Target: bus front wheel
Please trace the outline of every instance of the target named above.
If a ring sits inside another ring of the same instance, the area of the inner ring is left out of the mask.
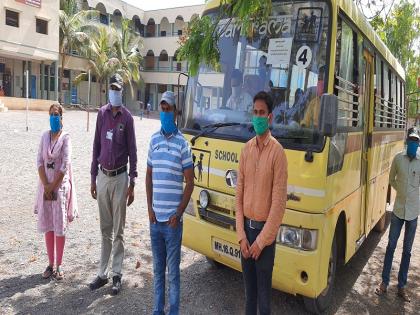
[[[325,311],[328,307],[330,305],[334,289],[334,285],[337,265],[337,246],[336,235],[334,237],[331,250],[330,257],[328,264],[328,272],[327,285],[325,289],[321,293],[318,297],[315,298],[303,297],[305,308],[310,312],[316,314],[320,314]]]

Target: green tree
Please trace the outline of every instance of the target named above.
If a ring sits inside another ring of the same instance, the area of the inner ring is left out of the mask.
[[[256,23],[267,19],[271,12],[272,4],[272,0],[221,0],[219,14],[214,20],[207,16],[201,18],[197,18],[190,22],[185,36],[181,37],[179,42],[181,46],[178,55],[178,60],[185,60],[189,62],[189,71],[190,75],[196,75],[199,69],[200,64],[204,64],[217,70],[220,69],[220,54],[218,47],[220,36],[229,25],[233,23],[240,29],[242,34],[252,36],[254,30],[253,28]],[[220,21],[226,18],[228,19],[223,28],[218,27]]]
[[[420,27],[420,14],[419,10],[414,3],[407,0],[403,0],[393,8],[386,19],[380,16],[375,17],[371,22],[372,25],[379,34],[381,38],[393,54],[400,62],[406,72],[406,90],[408,94],[417,90],[417,78],[420,74],[420,57],[419,53]],[[411,117],[415,115],[416,111],[415,104],[412,104],[408,110]]]
[[[63,82],[63,74],[69,51],[75,50],[82,54],[83,54],[89,43],[89,35],[96,27],[96,23],[91,20],[97,16],[97,11],[91,10],[79,11],[78,9],[76,0],[60,0],[59,23],[59,51],[61,63],[61,67],[59,75],[60,77],[60,82]],[[60,96],[63,100],[63,95]]]
[[[386,20],[379,16],[372,20],[371,24],[379,34],[381,38],[392,52],[399,60],[404,69],[407,70],[408,66],[415,56],[415,44],[420,35],[419,31],[420,29],[420,17],[418,8],[416,8],[415,4],[405,0],[404,0],[395,6]]]
[[[120,68],[121,62],[116,56],[115,44],[117,40],[117,35],[114,28],[110,28],[107,26],[99,26],[97,32],[91,35],[89,45],[85,47],[86,51],[85,53],[88,60],[88,69],[96,78],[100,88],[99,99],[99,104],[102,104],[102,93],[103,85],[108,79],[112,75]],[[87,73],[82,73],[74,79],[75,84],[78,84],[82,81],[87,79]]]
[[[141,39],[133,33],[130,27],[130,21],[126,19],[121,22],[121,28],[116,28],[115,25],[107,26],[99,26],[96,32],[91,34],[89,44],[85,48],[85,55],[88,60],[88,70],[95,75],[101,91],[103,90],[103,86],[113,74],[118,73],[122,76],[125,84],[129,84],[132,92],[133,82],[139,84],[141,79],[140,74],[140,67],[141,57],[140,53]],[[87,79],[87,73],[83,73],[75,78],[74,82],[78,84],[82,81]],[[102,104],[102,91],[99,94],[99,104]]]
[[[142,41],[140,37],[133,32],[132,27],[132,21],[128,19],[123,19],[121,25],[120,29],[113,29],[116,33],[115,50],[116,56],[120,62],[120,67],[117,71],[122,77],[125,83],[130,85],[131,91],[133,90],[133,82],[139,85],[141,80],[140,71],[140,65],[142,58],[140,54],[140,50],[142,46]]]

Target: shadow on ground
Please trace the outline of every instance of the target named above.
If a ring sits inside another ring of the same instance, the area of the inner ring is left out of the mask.
[[[10,278],[0,280],[0,299],[6,313],[43,314],[151,314],[153,304],[153,277],[150,267],[152,260],[150,250],[147,246],[140,252],[140,259],[146,267],[136,271],[128,270],[124,276],[123,289],[120,295],[114,297],[110,295],[110,285],[93,292],[87,287],[98,266],[93,263],[83,266],[79,264],[68,271],[66,279],[62,282],[43,280],[41,274]],[[331,307],[327,310],[326,314],[383,314],[386,309],[388,314],[413,314],[419,306],[415,299],[408,305],[401,302],[395,295],[396,290],[391,288],[387,297],[378,298],[373,292],[378,283],[382,269],[383,249],[377,246],[384,234],[372,232],[363,244],[358,252],[346,266],[340,268],[336,279],[335,292]],[[228,268],[217,268],[209,264],[203,256],[196,254],[197,259],[190,265],[182,269],[181,278],[181,314],[244,314],[244,293],[241,273]],[[272,300],[272,314],[306,314],[302,299],[285,293],[274,290]],[[413,264],[410,274],[410,289],[415,292],[414,285],[420,281],[420,269]],[[377,258],[371,259],[375,250],[380,252]],[[127,252],[126,260],[133,258],[133,253]],[[396,279],[396,264],[393,271],[393,279]],[[81,274],[74,271],[80,268],[85,268]],[[183,249],[183,255],[192,253]]]

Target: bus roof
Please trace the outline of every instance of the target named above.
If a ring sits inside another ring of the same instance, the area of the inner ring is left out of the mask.
[[[338,7],[345,15],[349,17],[365,36],[373,45],[383,58],[386,61],[391,65],[402,79],[405,80],[405,72],[401,65],[388,48],[383,42],[362,13],[352,0],[330,0],[333,8]],[[204,12],[218,7],[220,4],[220,0],[210,0],[206,3]],[[336,9],[332,11],[337,12]]]

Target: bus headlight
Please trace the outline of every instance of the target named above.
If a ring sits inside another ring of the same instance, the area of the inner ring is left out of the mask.
[[[201,208],[206,209],[208,206],[210,202],[210,195],[208,191],[206,190],[202,190],[199,195],[199,201]]]
[[[186,213],[193,216],[197,215],[195,213],[193,198],[192,200],[190,197],[190,200],[186,208],[185,209],[185,213]]]
[[[317,243],[317,238],[318,230],[314,230],[294,227],[285,225],[281,225],[277,240],[279,244],[298,249],[307,250],[315,250]]]

